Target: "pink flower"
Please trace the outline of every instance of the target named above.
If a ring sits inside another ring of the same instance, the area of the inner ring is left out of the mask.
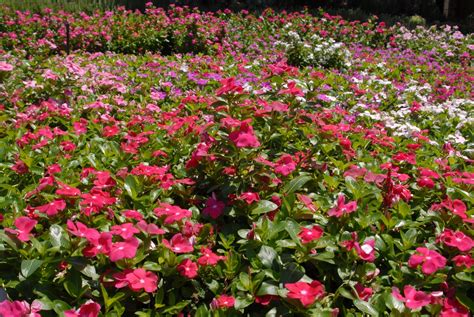
[[[147,222],[143,220],[137,223],[137,227],[142,231],[150,235],[160,235],[165,233],[165,231],[154,224],[152,223],[147,223]]]
[[[117,242],[112,244],[109,255],[111,261],[114,262],[124,259],[131,259],[135,257],[138,249],[139,244],[139,240],[136,238],[132,237],[122,242]]]
[[[247,122],[242,122],[239,129],[234,131],[229,134],[229,139],[239,148],[256,148],[260,146],[260,143],[254,133],[253,127]]]
[[[337,201],[337,205],[333,208],[329,210],[328,215],[330,216],[334,216],[339,218],[345,214],[349,214],[353,212],[357,209],[357,203],[356,201],[352,201],[347,204],[345,204],[345,196],[341,193],[338,197]]]
[[[37,301],[33,301],[31,305],[25,301],[10,301],[6,300],[0,303],[0,316],[7,317],[42,317],[38,312],[42,309],[41,303]]]
[[[355,243],[355,248],[358,254],[361,259],[369,262],[373,262],[375,259],[375,248],[374,250],[375,243],[375,239],[371,239],[366,241],[360,246],[359,243]]]
[[[4,228],[6,229],[4,230],[12,234],[17,235],[17,238],[21,241],[25,242],[30,240],[31,236],[30,232],[31,232],[38,222],[35,220],[31,219],[28,217],[23,216],[16,219],[15,218],[14,225],[15,225],[17,229]]]
[[[227,258],[224,256],[219,256],[213,252],[212,251],[211,249],[202,247],[201,250],[202,255],[199,259],[198,257],[197,263],[202,266],[206,266],[209,265],[213,266],[217,264],[219,260],[224,260]]]
[[[29,172],[29,169],[25,162],[21,161],[23,160],[18,159],[15,163],[11,168],[14,171],[18,174],[23,175],[21,174],[25,174]]]
[[[316,280],[310,283],[303,282],[289,283],[285,284],[285,287],[290,291],[286,294],[288,298],[298,299],[305,307],[312,305],[315,301],[315,300],[320,298],[324,296],[325,292],[324,287],[320,282]]]
[[[188,253],[193,252],[194,248],[190,241],[183,237],[182,233],[178,233],[173,236],[170,241],[163,239],[163,243],[165,247],[169,249],[175,253]]]
[[[213,192],[212,197],[208,198],[206,202],[206,206],[203,210],[203,214],[206,215],[210,216],[211,218],[216,219],[221,215],[222,215],[225,208],[225,203],[218,200],[217,199],[214,193]]]
[[[186,278],[192,279],[198,276],[198,268],[197,264],[193,262],[189,259],[184,259],[177,267],[177,269],[181,276],[188,277]]]
[[[66,207],[66,202],[63,200],[55,200],[50,203],[40,206],[38,206],[34,207],[34,209],[49,216],[53,216],[57,215],[60,211],[63,211]]]
[[[58,181],[59,182],[57,182],[60,188],[56,190],[56,194],[58,195],[70,197],[77,197],[81,195],[81,191],[78,189],[70,186],[66,184],[62,183]]]
[[[438,238],[438,241],[440,241],[449,246],[454,247],[458,249],[463,252],[466,252],[471,250],[474,246],[474,240],[469,237],[462,232],[460,231],[453,232],[451,229],[445,229]]]
[[[474,264],[474,260],[471,255],[467,254],[463,255],[458,255],[452,258],[452,260],[458,268],[459,267],[464,266],[468,268],[471,268]]]
[[[127,270],[123,272],[114,274],[113,276],[116,280],[115,287],[120,288],[127,286],[133,291],[137,292],[143,289],[147,292],[152,292],[156,291],[157,287],[158,277],[156,274],[147,271],[141,268],[133,270]]]
[[[226,308],[230,308],[234,306],[235,302],[235,301],[234,297],[226,295],[222,295],[218,297],[213,299],[211,303],[211,308],[213,309]]]
[[[187,218],[191,217],[192,213],[190,210],[179,208],[181,207],[171,205],[166,203],[161,203],[158,207],[154,209],[155,214],[160,217],[165,216],[164,224],[171,224],[181,220],[185,218]]]
[[[292,156],[288,154],[283,154],[276,163],[275,168],[275,173],[280,174],[284,176],[286,176],[292,173],[296,168],[296,164],[293,160]]]
[[[437,252],[423,247],[416,248],[417,253],[413,254],[409,259],[408,264],[411,268],[415,268],[421,265],[423,273],[428,275],[432,274],[438,270],[444,268],[446,265],[446,258]]]
[[[220,83],[221,83],[221,87],[220,88],[216,90],[216,96],[219,96],[224,94],[235,93],[241,93],[243,92],[243,88],[239,85],[236,84],[235,80],[236,79],[232,77],[227,79],[223,79]]]
[[[319,226],[315,225],[310,229],[302,227],[298,235],[302,241],[303,244],[307,244],[319,239],[323,234],[323,229]]]
[[[77,310],[69,310],[64,312],[65,317],[96,317],[99,315],[101,307],[100,304],[96,303],[92,301],[89,301],[84,304]]]
[[[139,233],[140,231],[131,223],[124,223],[124,224],[112,226],[110,231],[112,234],[121,236],[124,239],[128,239],[134,236],[135,233]]]
[[[392,291],[392,296],[398,300],[405,303],[406,307],[413,309],[417,309],[430,304],[431,300],[430,295],[422,291],[418,291],[413,287],[407,284],[404,288],[404,296],[401,295],[398,288],[394,287]]]
[[[83,238],[87,238],[90,242],[90,240],[95,240],[99,239],[100,235],[98,231],[96,229],[90,228],[78,221],[75,223],[68,219],[67,224],[67,228],[70,233],[75,236]]]
[[[297,194],[297,196],[298,200],[304,204],[310,211],[315,212],[316,212],[317,208],[316,207],[313,203],[312,199],[308,196],[301,194]]]
[[[13,65],[7,63],[3,61],[0,61],[0,71],[5,72],[9,72],[13,70],[14,69]]]

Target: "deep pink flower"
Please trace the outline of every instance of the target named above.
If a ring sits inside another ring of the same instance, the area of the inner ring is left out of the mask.
[[[219,260],[224,260],[227,258],[224,256],[219,256],[212,251],[211,249],[202,247],[200,251],[201,251],[202,255],[199,259],[198,257],[197,263],[202,266],[205,266],[209,265],[213,266],[217,264]]]
[[[225,208],[225,203],[220,201],[216,198],[215,194],[212,194],[212,196],[208,198],[206,202],[206,206],[203,210],[203,214],[209,216],[214,219],[216,219],[221,215],[222,215]]]
[[[463,252],[466,252],[471,250],[474,246],[474,240],[460,231],[455,232],[450,229],[445,229],[438,238],[438,240],[449,246],[454,247],[458,249]]]
[[[30,233],[36,225],[38,223],[37,221],[30,218],[28,217],[22,216],[16,219],[15,218],[14,225],[15,225],[17,229],[15,229],[5,228],[4,230],[12,234],[16,235],[19,240],[24,242],[29,241],[32,235]]]
[[[310,211],[315,212],[316,212],[317,208],[314,204],[312,200],[309,196],[301,194],[297,194],[297,196],[298,200],[304,204]]]
[[[440,312],[440,317],[469,317],[470,315],[469,310],[461,304],[454,298],[446,298],[443,303],[443,305],[441,313]]]
[[[191,217],[192,213],[190,210],[179,208],[181,207],[171,205],[166,203],[161,203],[158,207],[154,209],[154,213],[159,217],[165,216],[164,224],[171,224],[182,220],[182,219]]]
[[[110,252],[112,245],[112,234],[109,232],[101,232],[98,238],[89,236],[85,237],[89,240],[89,245],[85,248],[83,250],[83,254],[87,257],[93,257],[97,255],[98,254],[103,254],[108,255]]]
[[[117,273],[112,276],[116,279],[115,287],[120,288],[127,286],[133,291],[138,292],[136,291],[144,290],[147,292],[152,292],[156,291],[157,287],[158,277],[156,274],[147,271],[141,268],[133,270],[127,270],[123,272]]]
[[[254,202],[258,202],[260,199],[259,194],[254,192],[243,192],[238,198],[245,201],[246,203],[250,205],[251,204]]]
[[[137,223],[137,227],[142,231],[150,235],[160,235],[165,233],[165,231],[154,224],[152,223],[147,223],[147,222],[143,220]]]
[[[235,78],[231,77],[230,78],[224,79],[220,81],[221,86],[220,88],[216,90],[216,96],[219,96],[224,94],[235,93],[240,93],[244,92],[242,86],[236,84]]]
[[[300,231],[298,235],[300,238],[303,244],[307,244],[319,239],[323,234],[323,229],[319,226],[315,225],[310,229],[303,227]]]
[[[430,295],[422,291],[418,291],[413,287],[407,284],[404,288],[404,296],[401,295],[399,289],[394,287],[392,291],[392,295],[398,300],[404,302],[407,307],[411,309],[417,309],[430,304],[431,300]]]
[[[235,303],[235,300],[233,296],[224,295],[220,295],[212,300],[211,304],[211,308],[213,309],[228,308],[234,307]]]
[[[464,266],[468,268],[471,268],[474,264],[474,260],[471,255],[467,254],[463,255],[458,255],[452,258],[452,260],[458,268],[459,267]]]
[[[123,223],[125,224],[116,225],[112,226],[110,231],[112,234],[121,236],[124,239],[128,239],[134,236],[135,233],[139,233],[140,231],[132,224],[134,223]]]
[[[10,301],[6,300],[0,303],[0,316],[7,317],[42,317],[38,312],[42,309],[42,304],[38,301],[34,301],[31,305],[25,301]]]
[[[181,276],[188,277],[186,278],[192,279],[198,276],[198,268],[197,264],[193,262],[189,259],[184,259],[177,267],[177,269]]]
[[[239,129],[234,131],[229,134],[229,139],[239,148],[256,148],[260,146],[260,143],[255,135],[253,128],[248,122],[242,122]]]
[[[358,283],[355,286],[355,288],[360,299],[365,300],[363,301],[368,301],[373,294],[373,289],[369,287],[364,287],[362,284]]]
[[[78,189],[70,186],[66,184],[62,183],[58,181],[59,182],[57,182],[60,188],[56,190],[56,194],[58,195],[70,197],[77,197],[81,195],[81,191]]]
[[[374,239],[370,239],[366,241],[361,245],[358,244],[360,243],[355,243],[355,248],[358,254],[361,259],[369,262],[373,262],[375,259],[375,251],[374,247],[375,245],[375,241]]]
[[[111,261],[114,262],[124,259],[131,259],[135,257],[138,249],[139,244],[139,240],[137,238],[133,237],[121,242],[112,243],[109,255]]]
[[[174,252],[175,253],[188,253],[193,252],[194,249],[193,246],[188,239],[187,239],[180,233],[178,233],[173,236],[170,241],[163,239],[163,245]]]
[[[65,317],[96,317],[99,315],[101,307],[100,304],[96,303],[92,301],[89,301],[84,304],[77,310],[69,310],[64,312]]]
[[[275,173],[280,174],[284,176],[286,176],[292,173],[296,168],[296,164],[293,160],[292,156],[288,154],[283,154],[276,163],[275,166]]]
[[[68,219],[67,224],[67,228],[70,233],[78,237],[85,238],[87,238],[89,241],[98,240],[100,236],[99,232],[96,229],[90,228],[78,221],[75,223]]]
[[[443,269],[446,265],[446,258],[437,252],[423,247],[419,247],[415,250],[418,251],[409,258],[408,264],[411,268],[415,268],[421,265],[423,273],[428,275],[432,274],[438,270]]]
[[[55,200],[50,203],[40,206],[38,206],[34,207],[34,209],[49,216],[53,216],[57,215],[60,211],[63,211],[66,207],[66,202],[63,200]]]
[[[285,284],[285,288],[289,290],[287,294],[288,298],[298,299],[305,307],[312,305],[315,301],[315,300],[320,298],[324,296],[325,292],[324,287],[320,282],[316,280],[310,283],[303,282],[289,283]]]
[[[29,172],[29,169],[27,165],[21,160],[19,158],[11,168],[14,171],[18,174],[23,175],[21,174],[25,174]]]
[[[338,217],[338,218],[344,215],[345,214],[349,214],[353,212],[357,209],[357,203],[356,201],[352,201],[346,204],[345,203],[345,196],[341,193],[338,197],[336,206],[328,211],[328,215],[331,216]]]

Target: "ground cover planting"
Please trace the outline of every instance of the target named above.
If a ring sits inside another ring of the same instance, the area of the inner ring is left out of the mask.
[[[46,10],[40,15],[3,9],[0,20],[0,316],[444,316],[469,316],[473,309],[474,163],[473,38],[452,27],[407,29],[401,26],[388,27],[374,19],[368,22],[348,21],[327,14],[279,13],[268,10],[257,16],[244,12],[200,12],[186,7],[156,8],[150,5],[145,13],[122,10],[76,14]]]

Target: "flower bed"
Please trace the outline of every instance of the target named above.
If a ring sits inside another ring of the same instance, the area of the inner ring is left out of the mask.
[[[51,11],[42,16],[4,12],[1,41],[4,50],[0,64],[0,316],[132,316],[240,316],[277,316],[291,314],[319,316],[468,316],[473,307],[473,233],[474,180],[472,76],[472,38],[449,29],[413,31],[371,23],[350,22],[327,15],[317,18],[306,13],[278,14],[267,10],[260,18],[244,13],[221,12],[214,15],[177,7],[167,12],[150,7],[147,14],[122,11],[75,16]],[[344,45],[344,66],[314,62],[289,64],[288,49],[281,42],[293,31],[302,39],[331,39]],[[62,55],[65,17],[71,25],[73,55]],[[107,28],[97,34],[99,24]]]

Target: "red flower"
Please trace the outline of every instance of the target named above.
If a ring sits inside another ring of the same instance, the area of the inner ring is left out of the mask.
[[[181,220],[185,218],[187,218],[191,217],[192,213],[190,210],[179,208],[181,207],[171,205],[166,203],[161,203],[160,206],[154,209],[155,214],[160,217],[165,216],[164,224],[171,224]]]
[[[85,206],[85,214],[89,216],[92,213],[99,211],[106,206],[114,204],[116,202],[116,198],[110,196],[110,193],[103,191],[99,189],[93,189],[90,193],[82,194],[81,197],[83,199],[80,203],[81,206]]]
[[[336,208],[335,207],[329,210],[328,215],[330,216],[334,216],[339,218],[345,214],[349,214],[353,212],[357,209],[357,203],[356,201],[352,201],[347,204],[345,204],[345,197],[342,193],[338,196]]]
[[[449,246],[454,247],[458,249],[463,252],[466,252],[471,250],[474,246],[474,240],[467,236],[462,232],[460,231],[453,232],[453,231],[449,229],[445,229],[438,238],[438,240]]]
[[[193,252],[194,249],[192,244],[188,240],[184,238],[182,234],[178,233],[173,236],[170,241],[163,239],[163,243],[167,248],[171,250],[175,253],[188,253]]]
[[[313,203],[312,199],[308,196],[301,194],[297,194],[297,196],[298,200],[304,204],[310,211],[315,212],[316,212],[317,208],[316,207]]]
[[[67,224],[67,228],[69,232],[75,236],[79,237],[86,238],[90,241],[99,239],[100,235],[98,231],[95,229],[89,228],[85,225],[82,223],[78,221],[75,223],[68,219]]]
[[[289,82],[286,89],[282,89],[277,93],[280,94],[287,94],[295,96],[304,96],[304,92],[300,89],[297,87],[295,82]]]
[[[290,291],[286,294],[288,298],[298,299],[305,307],[312,305],[315,301],[315,300],[320,298],[324,296],[325,292],[324,287],[320,282],[315,280],[310,283],[303,282],[289,283],[285,284],[285,287]]]
[[[42,309],[40,302],[34,301],[31,305],[25,301],[11,301],[5,300],[0,303],[0,316],[7,317],[42,317],[38,312]]]
[[[66,184],[62,183],[58,181],[59,182],[57,182],[60,188],[56,190],[56,194],[58,195],[70,197],[77,197],[81,195],[81,191],[78,189],[70,186]]]
[[[407,284],[404,288],[404,296],[401,295],[398,288],[394,287],[392,291],[392,296],[398,300],[404,302],[407,308],[414,309],[420,308],[427,305],[431,303],[431,299],[430,295],[422,291],[418,291],[413,287]]]
[[[136,238],[132,237],[132,238],[126,240],[122,242],[117,242],[112,244],[109,255],[111,261],[114,262],[118,261],[122,259],[130,259],[134,258],[138,249],[139,244],[139,240]]]
[[[11,168],[14,171],[18,174],[25,174],[29,172],[29,168],[28,167],[22,160],[18,159],[15,163]]]
[[[409,259],[408,264],[411,268],[415,268],[421,265],[423,273],[428,275],[432,274],[438,270],[444,268],[446,265],[446,258],[437,252],[423,247],[416,248],[417,253],[413,254]]]
[[[25,242],[30,240],[31,236],[30,232],[31,232],[38,222],[35,220],[31,219],[28,217],[23,216],[16,219],[15,218],[14,225],[15,225],[17,229],[15,229],[5,228],[4,230],[12,234],[17,235],[17,238],[21,241]]]
[[[323,229],[319,226],[315,225],[317,226],[314,226],[310,229],[302,227],[298,235],[302,241],[303,244],[307,244],[320,238],[323,234]]]
[[[229,139],[239,148],[256,148],[260,146],[260,143],[254,133],[253,127],[249,123],[244,121],[241,124],[239,129],[234,131],[229,134]]]
[[[225,203],[218,200],[217,199],[214,193],[213,192],[212,197],[208,198],[206,202],[206,206],[203,210],[203,214],[206,215],[210,216],[211,218],[216,219],[221,215],[222,215],[225,208]]]
[[[152,292],[156,291],[157,287],[158,277],[156,274],[147,271],[141,268],[133,270],[127,270],[123,272],[114,274],[113,276],[116,280],[115,287],[120,288],[127,286],[133,291],[137,292],[143,289],[147,292]]]
[[[277,300],[278,298],[278,296],[272,295],[264,295],[262,296],[255,296],[255,302],[264,306],[266,306],[270,304],[272,300]]]
[[[63,211],[66,207],[66,202],[63,200],[55,200],[45,205],[39,206],[34,207],[34,209],[40,211],[38,212],[44,213],[49,216],[53,216],[58,214],[60,212],[58,211]]]
[[[222,295],[218,297],[213,299],[211,303],[211,308],[213,309],[226,308],[230,308],[234,306],[235,302],[235,301],[234,297],[226,295]]]
[[[192,279],[198,276],[198,268],[197,264],[193,262],[189,259],[184,259],[177,267],[177,269],[180,274],[181,275],[190,279]]]
[[[242,86],[236,84],[235,82],[235,78],[231,77],[231,78],[221,80],[220,83],[221,83],[221,87],[220,88],[216,90],[216,96],[219,96],[224,94],[233,93],[239,93],[243,92],[243,90]]]
[[[77,310],[68,310],[64,312],[65,317],[96,317],[99,315],[101,307],[100,304],[96,303],[92,301],[89,301],[84,304]]]
[[[206,266],[209,265],[213,266],[217,264],[219,260],[224,260],[227,258],[224,256],[219,256],[213,252],[212,251],[211,249],[202,247],[201,250],[202,255],[199,259],[198,257],[197,263],[202,266]]]
[[[112,226],[110,232],[115,235],[119,235],[124,239],[128,239],[134,236],[134,234],[140,232],[132,223],[124,223],[124,224]]]

